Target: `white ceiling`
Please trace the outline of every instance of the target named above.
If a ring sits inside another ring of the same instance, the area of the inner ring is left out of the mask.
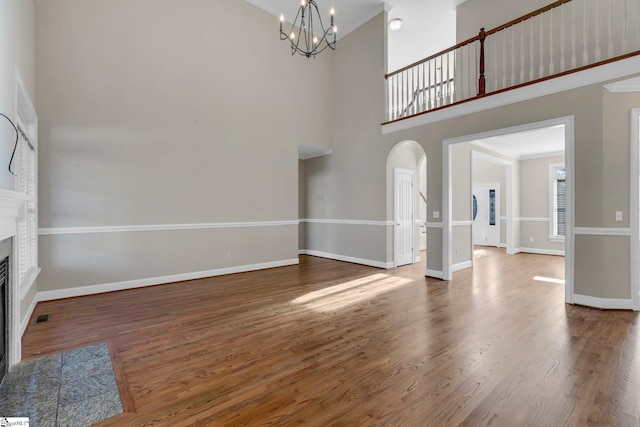
[[[523,159],[540,157],[563,154],[565,149],[564,136],[564,125],[559,125],[551,127],[489,138],[479,140],[475,140],[470,143],[493,151],[515,159]]]
[[[385,2],[378,0],[316,0],[321,13],[325,12],[328,20],[330,7],[336,7],[335,22],[338,28],[338,39],[348,34],[386,9],[389,14],[389,20],[396,18],[403,18],[403,26],[399,31],[393,32],[389,31],[389,59],[388,71],[395,70],[451,46],[455,45],[455,8],[467,0],[389,0]],[[293,20],[300,4],[300,0],[245,0],[277,17],[283,14],[287,20]],[[274,26],[279,21],[274,18]]]

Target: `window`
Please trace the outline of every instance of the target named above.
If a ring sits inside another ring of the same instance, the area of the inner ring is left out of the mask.
[[[550,165],[550,194],[551,198],[550,203],[551,222],[550,239],[556,239],[560,240],[565,238],[566,232],[566,170],[564,165]]]

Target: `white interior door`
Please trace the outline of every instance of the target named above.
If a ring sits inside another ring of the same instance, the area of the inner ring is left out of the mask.
[[[499,247],[500,241],[500,213],[499,184],[477,184],[473,186],[472,207],[472,214],[473,222],[472,229],[473,245],[494,246]]]
[[[414,218],[415,209],[414,204],[415,197],[414,186],[414,171],[396,168],[394,171],[395,178],[394,182],[395,212],[395,262],[396,266],[412,264],[414,259],[413,252],[415,223]]]

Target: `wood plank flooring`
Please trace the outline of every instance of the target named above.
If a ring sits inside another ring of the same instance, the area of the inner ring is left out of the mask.
[[[102,426],[192,425],[421,426],[452,425],[531,426],[640,425],[640,331],[637,312],[605,311],[564,304],[564,285],[534,278],[563,279],[563,258],[531,254],[505,255],[503,250],[476,248],[475,268],[456,273],[451,283],[424,277],[424,264],[383,270],[302,255],[301,265],[37,304],[34,315],[50,314],[49,322],[29,326],[22,341],[25,360],[106,340],[109,344],[126,413],[102,422]]]

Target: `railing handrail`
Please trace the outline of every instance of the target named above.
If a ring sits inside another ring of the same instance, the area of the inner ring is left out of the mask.
[[[385,79],[386,79],[416,66],[429,61],[436,58],[444,55],[461,47],[474,42],[478,40],[480,36],[476,35],[476,36],[459,43],[454,46],[441,51],[413,63],[404,67],[384,75]]]
[[[481,28],[479,34],[453,46],[385,75],[387,90],[388,117],[390,122],[479,98],[488,94],[495,94],[587,69],[640,54],[640,22],[627,18],[640,13],[638,0],[610,0],[603,9],[596,0],[557,0],[547,5],[487,31]],[[624,22],[624,27],[616,28],[615,22]]]
[[[523,22],[536,16],[558,7],[564,4],[573,1],[571,0],[559,0],[555,2],[522,16],[499,26],[485,32],[487,36],[503,30],[519,23]]]
[[[573,0],[559,0],[548,5],[499,26],[485,32],[485,36],[488,36],[522,22],[560,6],[565,3],[571,2]],[[385,75],[385,79],[421,64],[429,61],[480,39],[478,34],[453,46],[436,53]]]

